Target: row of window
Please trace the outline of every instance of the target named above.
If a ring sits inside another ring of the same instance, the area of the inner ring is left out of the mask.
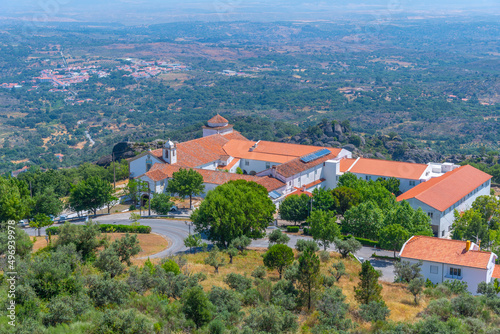
[[[460,279],[462,278],[462,275],[461,268],[457,268],[451,267],[449,269],[449,274],[445,277]],[[439,270],[439,267],[435,265],[430,265],[430,273],[433,274],[438,274]]]

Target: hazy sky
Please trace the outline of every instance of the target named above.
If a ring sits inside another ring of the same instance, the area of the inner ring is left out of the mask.
[[[266,20],[307,19],[326,19],[344,15],[368,14],[385,15],[414,14],[440,15],[445,14],[500,14],[500,0],[356,0],[352,1],[292,0],[170,0],[14,0],[0,0],[0,18],[42,19],[49,21],[84,21],[117,22],[133,24],[194,20]]]

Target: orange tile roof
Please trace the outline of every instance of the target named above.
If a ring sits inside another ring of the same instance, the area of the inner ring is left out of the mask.
[[[209,120],[208,119],[208,123],[228,123],[228,120],[218,114],[217,115],[213,117]]]
[[[221,130],[229,128],[232,128],[233,126],[232,124],[228,124],[224,126],[213,127],[209,126],[204,126],[201,128],[205,129],[220,130]]]
[[[232,140],[224,145],[224,149],[229,155],[243,159],[266,161],[278,163],[284,163],[294,159],[317,151],[325,147],[302,145],[276,142],[262,141],[257,142],[257,146],[253,151],[249,151],[256,142],[250,141]],[[329,149],[332,150],[336,150],[340,153],[340,149]]]
[[[487,269],[492,253],[490,252],[474,250],[465,251],[466,241],[443,239],[434,237],[420,236],[413,236],[405,244],[400,254],[400,258],[405,258],[442,263],[471,267],[476,268]]]
[[[233,130],[233,132],[221,134],[221,135],[229,140],[240,140],[249,141],[247,138],[242,135],[241,134],[240,132]]]
[[[299,157],[289,161],[289,162],[282,164],[276,167],[276,172],[286,178],[292,176],[316,166],[328,160],[333,159],[337,157],[341,150],[342,149],[330,148],[328,149],[332,152],[330,154],[321,158],[311,161],[307,163],[303,162]]]
[[[492,276],[492,278],[495,278],[500,279],[500,265],[496,264],[498,265],[495,265],[494,270]]]
[[[277,179],[270,176],[265,176],[263,177],[259,177],[259,178],[256,182],[266,188],[268,192],[284,187],[286,184],[283,182]]]
[[[357,159],[351,158],[345,158],[340,160],[340,172],[344,172],[348,171],[348,170],[353,164],[356,160]]]
[[[313,196],[311,192],[305,191],[301,188],[294,187],[296,190],[286,196],[286,198],[293,195],[297,195],[299,196],[303,194],[307,195],[307,196],[311,197]]]
[[[240,174],[231,173],[219,171],[200,169],[195,168],[195,170],[202,175],[205,183],[221,185],[232,180],[238,180],[242,179],[248,181],[252,181],[262,185],[266,188],[268,192],[279,188],[285,186],[284,183],[271,177],[262,177]],[[144,175],[155,181],[160,181],[172,177],[174,172],[176,172],[183,167],[177,165],[161,164],[157,163],[147,172]]]
[[[315,181],[308,184],[304,185],[306,188],[307,189],[308,189],[325,181],[327,180],[323,178],[322,178],[320,179],[319,179]]]
[[[465,165],[446,173],[439,177],[433,178],[428,181],[421,183],[397,197],[397,201],[406,200],[414,198],[440,211],[444,211],[450,207],[485,182],[492,178],[492,176],[477,169],[469,165]]]
[[[222,168],[223,169],[225,170],[229,170],[236,164],[241,160],[237,158],[234,158],[228,165]]]
[[[395,161],[372,159],[364,158],[359,158],[351,167],[349,171],[353,173],[362,174],[373,175],[387,177],[392,177],[406,179],[419,180],[429,165]],[[344,163],[344,167],[347,166],[348,162]]]
[[[208,136],[177,144],[177,165],[189,167],[194,167],[199,166],[218,160],[223,155],[227,154],[223,149],[224,144],[228,143],[230,139],[218,134]]]

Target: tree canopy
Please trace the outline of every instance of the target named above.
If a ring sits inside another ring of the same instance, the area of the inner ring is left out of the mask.
[[[198,172],[193,169],[182,169],[182,168],[178,171],[173,173],[172,179],[169,179],[166,191],[172,194],[178,194],[178,196],[182,198],[189,197],[190,199],[190,207],[192,207],[192,197],[196,195],[201,195],[204,191],[205,186],[203,184],[203,176]]]
[[[269,198],[266,188],[254,182],[248,182],[244,180],[239,180],[226,183],[209,192],[199,208],[194,211],[191,217],[197,232],[206,232],[210,240],[224,247],[228,247],[232,240],[241,236],[246,236],[250,238],[259,238],[264,236],[265,229],[273,220],[273,215],[275,211],[275,206]]]
[[[280,204],[279,209],[280,217],[285,220],[294,222],[296,224],[299,222],[305,221],[309,214],[311,198],[305,194],[301,194],[300,196],[296,195],[287,196],[284,201]]]

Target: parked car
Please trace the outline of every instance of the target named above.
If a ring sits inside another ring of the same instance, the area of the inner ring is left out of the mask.
[[[67,220],[67,215],[60,215],[59,220],[61,222],[63,222]]]
[[[26,221],[24,220],[20,220],[18,224],[19,227],[26,228],[28,225]]]
[[[179,211],[177,207],[174,205],[173,205],[170,210],[170,212],[175,212]]]

